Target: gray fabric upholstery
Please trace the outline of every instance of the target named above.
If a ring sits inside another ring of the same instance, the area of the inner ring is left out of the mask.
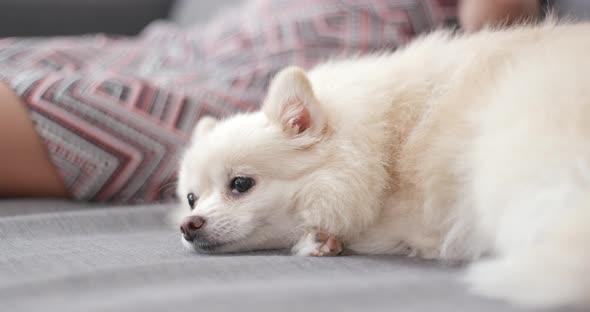
[[[0,311],[41,311],[45,312],[90,311],[393,311],[522,311],[500,303],[472,296],[459,281],[460,268],[436,263],[395,257],[368,257],[308,258],[293,257],[277,252],[208,256],[188,252],[181,247],[177,230],[166,226],[163,220],[169,206],[115,207],[86,206],[82,204],[50,201],[2,201],[0,205],[0,278]]]
[[[580,20],[587,20],[590,16],[590,1],[586,0],[552,0],[550,2],[553,8],[557,13],[561,17],[569,17]]]
[[[227,0],[205,1],[183,0],[44,0],[1,0],[0,5],[0,37],[15,36],[50,36],[75,35],[99,32],[122,35],[133,35],[139,33],[146,25],[155,20],[169,18],[181,25],[187,25],[205,22],[222,9],[232,5],[238,4],[244,0]]]
[[[111,34],[130,35],[136,34],[154,19],[166,19],[174,0],[28,0],[0,0],[0,37],[15,36],[42,36],[77,35],[89,33],[102,32]]]
[[[245,1],[246,0],[227,0],[205,1],[183,0],[176,0],[170,16],[171,19],[178,24],[186,26],[205,22],[224,10],[225,9],[236,6]]]

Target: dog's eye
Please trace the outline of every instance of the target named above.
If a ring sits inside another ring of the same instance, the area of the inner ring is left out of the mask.
[[[198,201],[198,197],[195,196],[194,193],[189,193],[187,196],[188,203],[190,207],[191,210],[193,210],[197,201]]]
[[[254,181],[252,178],[244,177],[235,177],[231,182],[230,188],[231,186],[232,193],[237,194],[243,193],[246,192],[251,189],[254,185]]]

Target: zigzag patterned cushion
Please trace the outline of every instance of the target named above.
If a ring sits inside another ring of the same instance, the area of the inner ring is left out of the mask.
[[[73,197],[84,200],[123,202],[161,201],[172,196],[177,161],[197,120],[204,115],[224,116],[236,111],[255,110],[260,102],[270,78],[287,63],[308,67],[329,57],[396,48],[418,34],[429,30],[436,26],[454,21],[456,0],[255,0],[232,12],[227,12],[207,24],[183,29],[164,23],[152,24],[138,38],[112,38],[102,35],[68,38],[38,39],[0,39],[0,79],[10,84],[27,105],[53,160]]]

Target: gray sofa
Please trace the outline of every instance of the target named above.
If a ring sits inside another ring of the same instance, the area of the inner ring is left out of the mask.
[[[288,256],[284,251],[212,256],[195,254],[182,249],[178,229],[166,226],[164,217],[171,205],[116,207],[50,200],[0,200],[0,311],[60,311],[308,311],[527,311],[472,295],[460,281],[461,267],[397,257],[372,257],[302,258]],[[181,24],[188,24],[204,18],[223,5],[240,0],[178,2],[171,6],[161,1],[142,0],[143,4],[152,3],[156,12],[144,21],[157,17],[171,16]],[[583,0],[560,0],[558,7],[560,14],[574,13],[583,18],[590,10],[590,3]],[[2,19],[7,3],[23,4],[47,1],[13,0],[0,2],[0,31],[10,22]],[[116,25],[116,33],[135,33],[138,19],[134,25]],[[23,29],[30,35],[44,34],[40,29]],[[86,2],[99,5],[99,1],[63,0],[63,3]],[[109,31],[104,24],[89,25],[100,31]],[[18,34],[14,25],[2,31]],[[46,33],[65,32],[56,28]],[[123,3],[115,0],[102,3]],[[77,31],[92,29],[80,27]],[[576,311],[571,308],[558,311]]]
[[[399,257],[362,257],[312,258],[292,257],[281,251],[216,256],[200,255],[182,250],[178,230],[164,224],[165,215],[170,206],[163,205],[132,207],[106,207],[58,201],[4,201],[0,206],[0,311],[78,312],[83,311],[243,311],[425,311],[476,311],[480,312],[525,311],[497,302],[473,296],[460,281],[460,267]],[[576,311],[571,308],[559,311]]]

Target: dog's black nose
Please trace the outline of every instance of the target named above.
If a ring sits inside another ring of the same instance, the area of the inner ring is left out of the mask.
[[[180,226],[180,230],[185,240],[189,241],[193,241],[198,235],[198,231],[203,227],[205,223],[205,219],[199,216],[190,216],[185,218],[182,222]]]

